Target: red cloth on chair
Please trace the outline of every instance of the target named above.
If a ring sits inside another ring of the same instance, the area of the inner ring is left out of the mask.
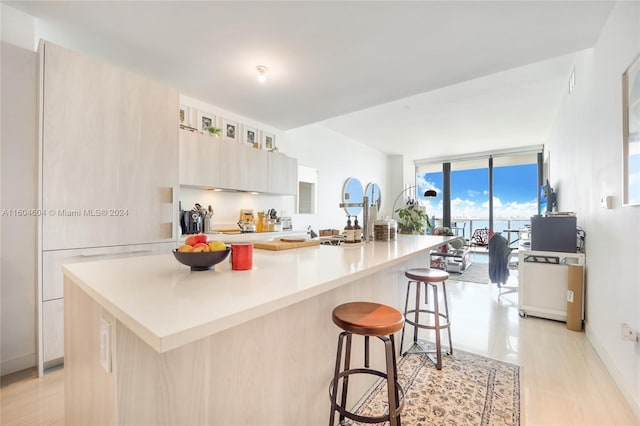
[[[477,246],[488,246],[490,240],[494,233],[493,231],[486,228],[482,228],[480,229],[476,229],[473,234],[471,238],[470,243]]]

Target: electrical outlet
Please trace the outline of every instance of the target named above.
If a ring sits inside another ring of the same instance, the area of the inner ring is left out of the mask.
[[[636,342],[637,340],[637,332],[630,327],[628,323],[622,323],[621,326],[621,339]]]

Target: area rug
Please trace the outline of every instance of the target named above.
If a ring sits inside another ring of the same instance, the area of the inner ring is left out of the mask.
[[[520,425],[520,399],[519,366],[454,349],[454,353],[443,357],[443,370],[438,371],[425,355],[419,354],[403,356],[398,363],[398,379],[405,392],[405,401],[400,423],[406,426],[449,425]],[[354,410],[357,414],[367,416],[382,415],[387,412],[387,404],[386,381],[381,379],[371,389],[370,393],[362,399],[358,408]],[[357,421],[352,425],[361,425]],[[421,344],[429,345],[428,341]]]
[[[471,282],[477,283],[488,284],[490,280],[488,270],[488,263],[473,263],[468,267],[461,273],[450,272],[450,279],[458,281]]]

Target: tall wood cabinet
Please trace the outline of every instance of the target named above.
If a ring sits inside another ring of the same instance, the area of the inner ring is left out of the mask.
[[[175,89],[111,65],[44,41],[40,47],[40,183],[40,216],[39,309],[39,365],[56,360],[62,353],[62,295],[55,284],[61,280],[61,264],[50,259],[67,259],[80,256],[84,259],[97,259],[94,253],[138,253],[137,246],[157,243],[161,247],[177,239],[177,217],[178,161],[177,131],[179,94]],[[77,250],[94,250],[93,254],[82,256]],[[123,247],[119,249],[95,250],[102,247]]]
[[[42,240],[44,250],[63,249],[166,241],[175,237],[173,195],[177,182],[177,126],[178,90],[49,43],[44,43],[42,157],[42,208],[51,214],[43,215]]]

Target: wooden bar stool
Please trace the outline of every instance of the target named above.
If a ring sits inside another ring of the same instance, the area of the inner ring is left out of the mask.
[[[406,323],[410,324],[414,326],[414,333],[413,342],[421,349],[417,351],[406,351],[404,355],[410,354],[425,353],[439,371],[442,367],[442,358],[441,333],[443,329],[447,330],[449,345],[449,349],[445,353],[451,355],[453,352],[450,329],[450,325],[446,287],[446,280],[450,277],[448,273],[439,269],[419,268],[416,268],[405,271],[405,276],[409,279],[407,289],[404,314],[406,318]],[[435,330],[436,347],[435,351],[430,351],[424,350],[418,342],[418,328]],[[421,283],[424,283],[425,299],[426,308],[429,308],[428,303],[428,288],[431,287],[433,294],[433,309],[420,309],[420,303]],[[408,310],[408,304],[410,291],[412,282],[416,284],[415,297],[415,309]],[[434,325],[427,325],[420,322],[420,312],[434,317]],[[440,312],[439,304],[438,283],[442,284],[442,295],[444,303],[444,313]],[[405,331],[405,327],[403,327],[401,338],[400,350],[402,350]],[[413,314],[413,320],[408,319],[410,314]],[[435,352],[436,360],[431,357]]]
[[[334,377],[330,384],[329,394],[331,402],[330,426],[334,425],[335,411],[339,411],[341,424],[345,417],[358,422],[369,423],[379,423],[388,421],[391,426],[400,426],[400,416],[404,403],[404,391],[397,381],[397,369],[395,353],[394,333],[403,328],[404,322],[404,317],[401,312],[393,308],[382,304],[366,302],[353,302],[340,305],[333,310],[332,317],[334,323],[343,330],[339,335]],[[355,374],[370,374],[385,378],[387,382],[388,400],[389,409],[387,414],[381,416],[371,417],[360,416],[346,410],[348,384],[349,376]],[[386,373],[369,368],[369,339],[372,335],[384,341],[386,357]],[[350,369],[351,343],[353,334],[365,336],[365,368]],[[343,343],[346,337],[344,369],[340,371]],[[337,403],[338,383],[342,378],[342,391],[340,404]]]

